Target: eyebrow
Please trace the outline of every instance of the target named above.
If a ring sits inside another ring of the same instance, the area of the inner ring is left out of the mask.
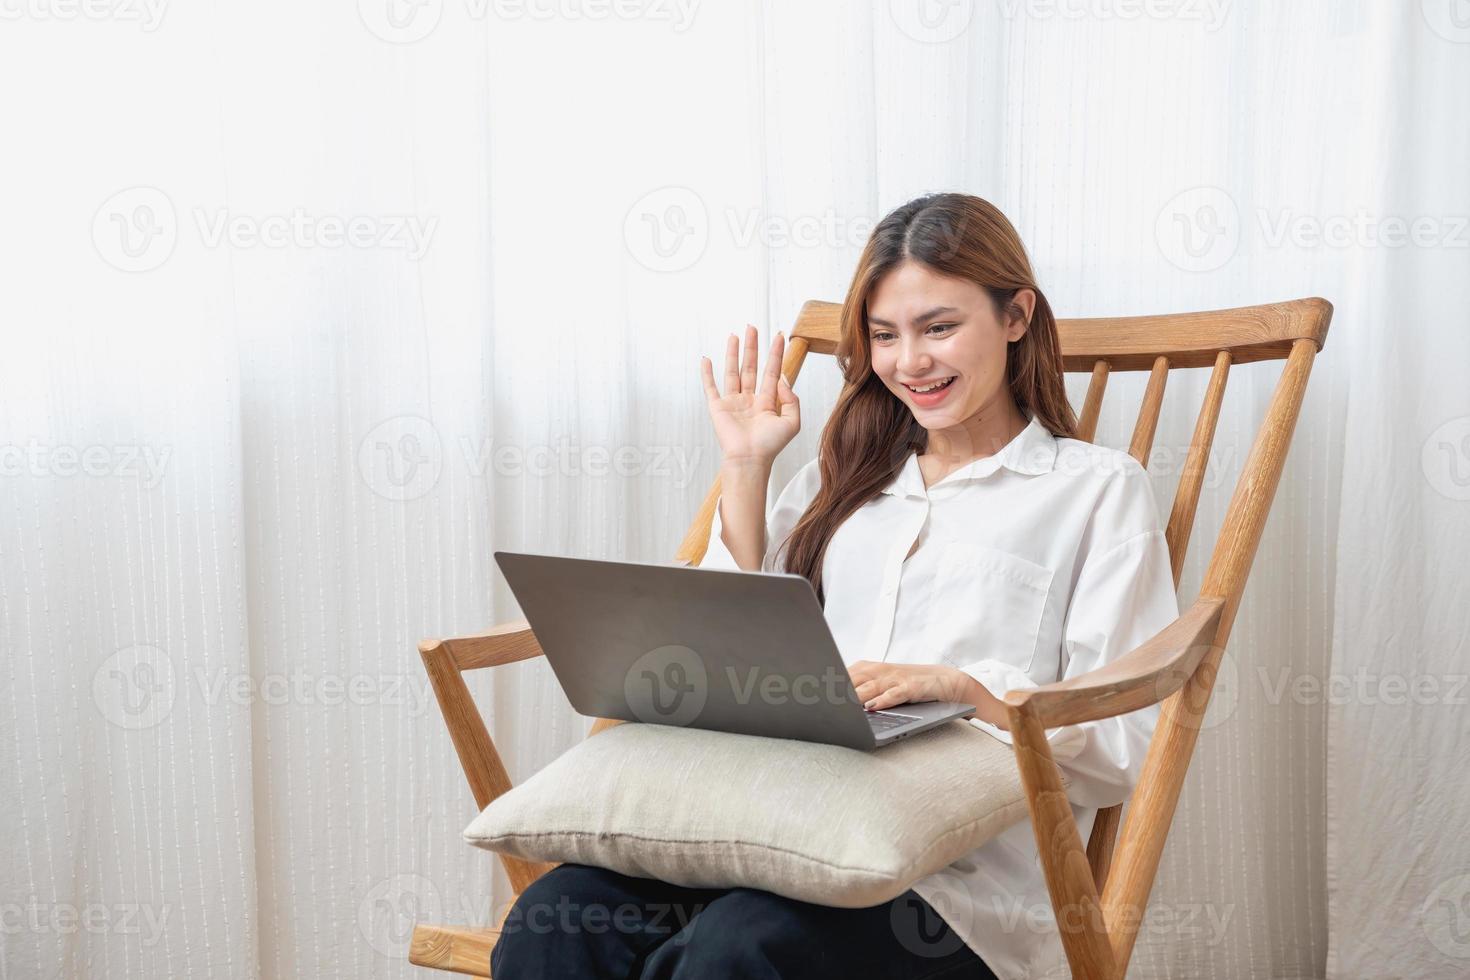
[[[919,324],[944,314],[959,313],[957,308],[944,306],[931,309],[913,318],[911,324],[916,326]],[[895,324],[876,317],[868,316],[870,326],[874,325],[893,328]]]

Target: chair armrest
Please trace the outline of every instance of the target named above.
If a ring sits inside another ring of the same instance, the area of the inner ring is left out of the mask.
[[[419,651],[426,657],[439,650],[447,650],[460,671],[506,664],[531,659],[544,654],[527,621],[523,619],[494,627],[485,633],[468,637],[441,639],[427,639],[420,642]]]
[[[1189,679],[1213,643],[1225,602],[1220,596],[1201,596],[1184,614],[1140,646],[1112,662],[1081,676],[1035,688],[1007,692],[1003,702],[1035,717],[1044,728],[1053,727],[1112,717],[1155,704],[1179,689]]]

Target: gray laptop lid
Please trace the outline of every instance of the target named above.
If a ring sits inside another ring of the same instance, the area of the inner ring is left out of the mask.
[[[621,562],[497,551],[493,554],[575,710],[584,715],[705,728],[869,748],[876,743],[810,583],[798,575]]]

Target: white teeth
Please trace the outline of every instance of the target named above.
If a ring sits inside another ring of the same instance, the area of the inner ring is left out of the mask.
[[[906,386],[916,393],[926,393],[937,389],[943,387],[953,380],[953,378],[949,378],[933,384],[924,388],[916,388],[912,386]]]

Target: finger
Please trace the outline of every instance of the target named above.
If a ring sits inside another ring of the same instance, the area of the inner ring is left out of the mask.
[[[763,406],[774,412],[778,404],[784,344],[783,333],[778,331],[772,342],[766,365],[761,374],[760,393]]]
[[[741,368],[741,391],[753,394],[757,393],[756,375],[758,356],[758,337],[756,329],[753,325],[747,324],[745,335],[744,356]]]
[[[777,394],[780,405],[780,417],[794,419],[800,426],[800,407],[799,398],[795,394],[793,389],[783,374],[780,378]]]
[[[719,392],[714,380],[712,364],[708,357],[701,355],[700,362],[701,381],[708,400],[718,400]]]
[[[738,340],[732,332],[727,339],[725,365],[725,384],[724,395],[738,394],[740,390],[740,380],[738,360]]]
[[[906,686],[901,682],[887,688],[871,699],[865,706],[872,710],[880,710],[904,703],[909,700],[906,693]]]

